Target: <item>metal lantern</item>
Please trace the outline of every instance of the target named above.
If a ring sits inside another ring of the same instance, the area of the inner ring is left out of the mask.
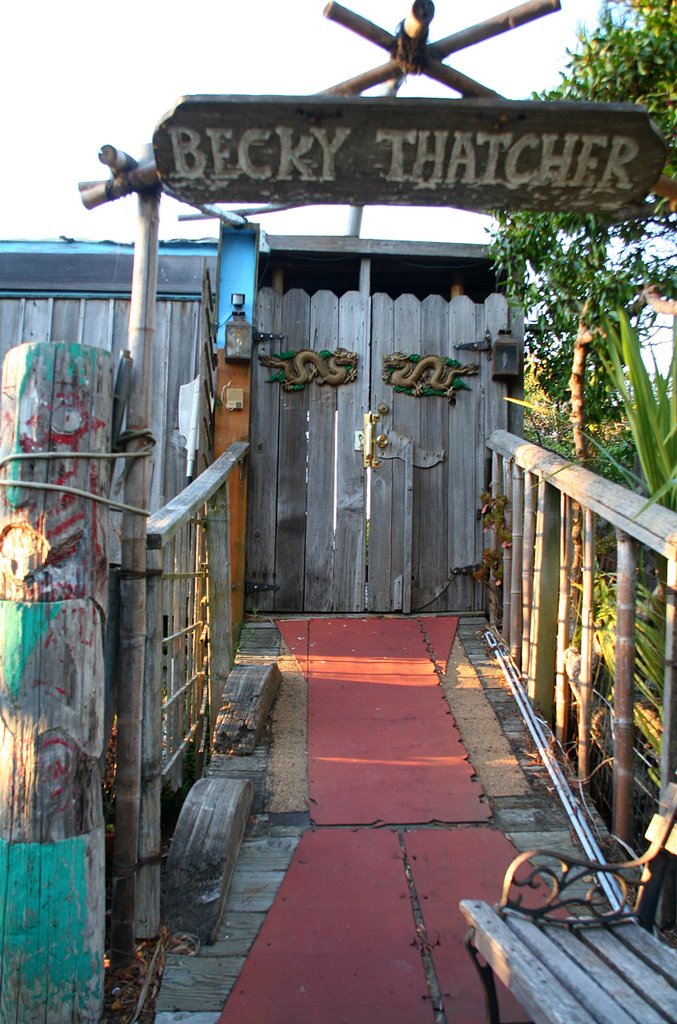
[[[243,309],[245,302],[245,295],[241,293],[232,293],[231,302],[233,306],[233,312],[225,327],[225,355],[227,360],[251,360],[252,352],[253,329],[251,323],[247,320]]]
[[[492,378],[502,380],[516,380],[522,377],[522,344],[519,340],[512,337],[509,330],[503,329],[498,331],[492,347]]]

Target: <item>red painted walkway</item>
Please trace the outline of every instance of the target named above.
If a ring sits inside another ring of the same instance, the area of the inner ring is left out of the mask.
[[[457,906],[460,898],[498,898],[502,874],[516,852],[504,835],[488,826],[489,811],[442,692],[434,666],[446,667],[457,624],[451,617],[412,619],[324,619],[280,621],[278,627],[308,681],[309,811],[315,828],[303,836],[287,874],[220,1018],[221,1024],[434,1024],[435,1011],[421,953],[431,954],[447,1023],[478,1024],[484,1019],[479,983],[463,945],[465,926]]]

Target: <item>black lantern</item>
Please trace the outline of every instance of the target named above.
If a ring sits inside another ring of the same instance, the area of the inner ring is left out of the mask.
[[[232,293],[231,302],[233,306],[233,313],[226,323],[225,330],[225,355],[227,360],[251,360],[252,354],[252,343],[253,331],[251,323],[247,320],[243,309],[245,302],[245,295],[240,293]]]
[[[512,337],[509,330],[503,329],[498,331],[492,347],[492,378],[500,380],[513,380],[520,379],[522,375],[522,357],[523,349],[520,341]]]

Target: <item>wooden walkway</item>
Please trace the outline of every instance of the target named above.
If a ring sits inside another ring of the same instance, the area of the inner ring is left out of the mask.
[[[253,812],[237,862],[218,939],[212,946],[203,946],[197,956],[169,956],[156,1007],[156,1024],[215,1024],[279,888],[302,834],[310,826],[307,813],[269,814],[266,805],[266,777],[271,735],[266,734],[254,755],[238,758],[216,755],[210,766],[210,774],[250,778],[256,787]],[[462,680],[457,693],[446,693],[493,813],[490,825],[504,832],[520,852],[538,845],[571,850],[572,842],[567,818],[546,784],[546,771],[533,756],[530,740],[501,672],[487,654],[482,635],[487,622],[479,616],[461,617],[446,679]],[[246,624],[239,656],[241,660],[263,662],[276,659],[280,651],[280,635],[271,621],[257,621]],[[495,722],[498,739],[478,736],[475,750],[472,735],[465,736],[464,717],[470,734],[479,701]],[[500,778],[513,777],[517,784],[491,784],[491,758],[501,761]],[[480,746],[485,742],[503,744],[498,754]]]

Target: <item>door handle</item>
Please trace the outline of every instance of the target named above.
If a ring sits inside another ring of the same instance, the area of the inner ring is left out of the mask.
[[[380,420],[379,414],[370,411],[364,414],[364,423],[363,464],[365,468],[370,468],[375,469],[379,468],[381,463],[376,456],[376,447],[377,441],[374,428],[376,423]]]

